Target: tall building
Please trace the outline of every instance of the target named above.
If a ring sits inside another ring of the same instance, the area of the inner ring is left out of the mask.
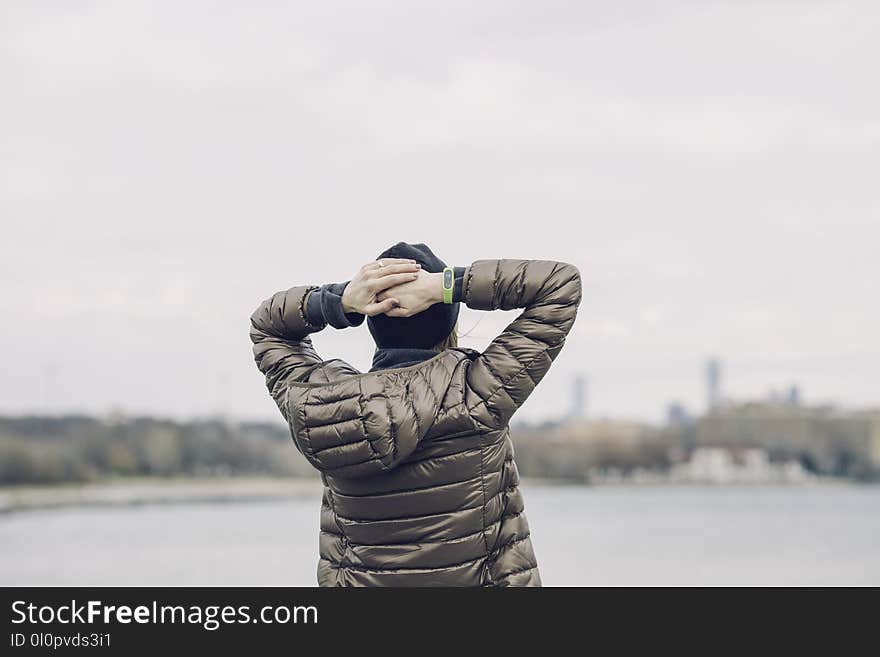
[[[721,383],[721,364],[719,359],[713,357],[707,360],[705,370],[707,402],[707,409],[711,411],[719,406],[722,400]]]
[[[574,378],[572,392],[572,407],[570,413],[570,419],[585,419],[587,412],[587,378],[582,375],[578,375]]]

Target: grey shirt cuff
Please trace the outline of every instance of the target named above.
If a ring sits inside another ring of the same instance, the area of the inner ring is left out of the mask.
[[[454,267],[454,279],[453,302],[457,303],[462,301],[463,287],[463,280],[466,267]]]
[[[336,329],[358,326],[364,322],[364,315],[359,313],[345,313],[342,304],[342,295],[348,282],[326,284],[310,293],[305,309],[307,321],[311,324],[322,327],[328,324]]]

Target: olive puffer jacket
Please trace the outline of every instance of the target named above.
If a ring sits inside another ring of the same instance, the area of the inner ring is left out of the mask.
[[[321,474],[324,485],[320,522],[318,584],[323,586],[541,586],[529,532],[507,423],[537,385],[562,347],[574,321],[581,296],[580,273],[570,264],[537,260],[481,260],[465,269],[461,299],[470,309],[525,309],[482,353],[462,348],[449,349],[417,365],[361,373],[342,360],[321,360],[307,335],[323,327],[310,325],[303,307],[312,286],[295,287],[265,300],[250,319],[256,362],[274,399],[288,423],[297,448]]]

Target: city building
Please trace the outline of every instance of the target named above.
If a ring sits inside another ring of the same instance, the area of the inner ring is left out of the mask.
[[[707,360],[705,367],[705,375],[707,406],[707,411],[711,412],[719,406],[722,400],[721,383],[722,372],[720,360],[716,358],[711,358]]]
[[[571,420],[582,420],[586,418],[587,412],[587,388],[588,384],[586,376],[579,375],[574,378],[572,390],[572,406],[569,416]]]
[[[781,402],[753,402],[735,405],[728,405],[698,419],[695,426],[694,442],[697,447],[716,447],[763,448],[774,458],[799,457],[820,472],[841,474],[880,469],[880,411],[844,412],[829,406],[810,407]]]

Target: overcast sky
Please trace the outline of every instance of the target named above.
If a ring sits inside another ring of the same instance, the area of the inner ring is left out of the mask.
[[[589,414],[660,421],[669,400],[681,400],[694,412],[704,407],[702,368],[707,355],[723,358],[725,393],[745,400],[797,382],[808,402],[832,401],[851,407],[880,404],[880,87],[880,4],[871,1],[723,2],[455,2],[145,2],[6,0],[0,6],[0,222],[0,413],[121,411],[187,417],[217,413],[255,419],[278,417],[253,364],[247,332],[250,312],[270,293],[297,284],[347,280],[358,266],[395,241],[424,241],[452,265],[484,258],[544,258],[574,262],[584,275],[583,304],[565,351],[519,417],[537,420],[567,411],[573,376],[589,376]],[[372,342],[365,327],[316,336],[319,353],[368,368]],[[469,311],[461,315],[466,347],[482,348],[512,316]]]

